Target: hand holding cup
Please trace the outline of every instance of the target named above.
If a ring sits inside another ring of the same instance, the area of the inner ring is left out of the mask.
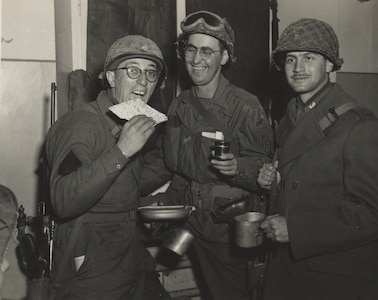
[[[230,151],[230,143],[222,140],[216,140],[214,144],[214,149],[212,152],[213,157],[214,157],[211,161],[212,166],[216,169],[222,174],[228,176],[235,176],[238,172],[238,163],[234,155]]]

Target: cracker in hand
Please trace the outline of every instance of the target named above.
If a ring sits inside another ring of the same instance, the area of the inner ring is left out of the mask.
[[[109,107],[110,110],[120,118],[128,120],[137,115],[145,115],[151,118],[155,121],[156,125],[160,123],[164,122],[168,120],[166,115],[158,111],[150,106],[139,99],[134,99]]]

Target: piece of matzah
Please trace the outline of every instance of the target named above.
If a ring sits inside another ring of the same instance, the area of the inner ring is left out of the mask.
[[[120,118],[128,120],[137,115],[144,115],[153,119],[157,123],[154,125],[164,122],[168,120],[166,115],[158,111],[150,106],[139,99],[133,99],[122,103],[111,106],[109,109]]]

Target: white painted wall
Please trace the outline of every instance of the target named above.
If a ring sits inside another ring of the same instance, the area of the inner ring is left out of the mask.
[[[2,59],[30,59],[47,61],[45,60],[55,61],[55,48],[53,46],[55,42],[54,21],[54,3],[50,0],[2,0],[3,4],[2,25]],[[8,43],[3,40],[12,41]]]
[[[50,121],[50,106],[49,106],[51,82],[56,82],[55,59],[54,7],[52,0],[2,0],[1,28],[2,36],[1,51],[0,136],[0,184],[4,185],[11,189],[17,197],[19,204],[24,205],[26,213],[30,215],[35,215],[35,209],[37,190],[37,177],[35,173],[38,163],[39,152]],[[15,254],[16,239],[10,245],[7,256],[11,264],[11,268],[5,273],[5,280],[2,294],[3,298],[12,299],[20,299],[26,296],[26,282],[18,267]]]

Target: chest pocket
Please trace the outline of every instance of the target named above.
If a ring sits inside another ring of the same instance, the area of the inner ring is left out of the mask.
[[[213,150],[214,140],[202,136],[200,131],[192,135],[184,137],[182,141],[182,147],[180,150],[180,160],[178,163],[178,170],[187,176],[191,179],[202,183],[206,183],[211,182],[218,178],[217,172],[212,166],[210,162],[211,158],[211,151]]]
[[[166,127],[166,131],[164,139],[164,147],[166,163],[171,170],[176,171],[190,179],[202,183],[206,183],[224,180],[218,171],[212,167],[210,161],[212,157],[211,152],[214,148],[214,139],[203,137],[201,132],[215,132],[216,128],[208,122],[200,118],[196,121],[189,121],[190,118],[184,117],[180,118],[178,115],[170,117]],[[234,139],[231,144],[231,151],[235,156],[239,156],[239,149],[237,139]],[[219,127],[217,130],[220,131]]]

